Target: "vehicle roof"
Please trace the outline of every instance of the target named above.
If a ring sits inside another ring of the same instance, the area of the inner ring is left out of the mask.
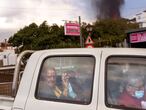
[[[49,52],[61,52],[59,51],[64,52],[73,52],[74,51],[78,52],[82,52],[89,51],[87,52],[94,51],[110,51],[108,52],[117,51],[127,51],[125,52],[134,51],[146,51],[146,49],[142,48],[66,48],[62,49],[51,49],[43,50],[35,51],[40,53]]]

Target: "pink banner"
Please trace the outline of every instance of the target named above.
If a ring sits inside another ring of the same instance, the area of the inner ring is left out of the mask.
[[[130,43],[137,43],[142,42],[146,42],[146,32],[141,32],[137,33],[134,33],[130,34]]]
[[[79,23],[65,23],[65,27],[64,25],[65,29],[64,27],[65,33],[65,35],[76,36],[80,36],[80,27]]]

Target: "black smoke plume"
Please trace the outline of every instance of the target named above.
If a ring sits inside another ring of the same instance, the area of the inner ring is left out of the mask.
[[[100,19],[110,19],[108,18],[116,19],[121,18],[121,14],[120,13],[121,9],[125,2],[124,0],[92,0],[95,2],[93,2],[95,7],[97,11],[97,17]]]

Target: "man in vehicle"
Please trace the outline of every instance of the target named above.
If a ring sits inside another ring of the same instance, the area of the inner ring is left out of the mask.
[[[144,108],[142,109],[146,108],[146,103],[145,96],[144,92],[145,94],[144,76],[143,78],[140,74],[138,75],[129,75],[126,79],[126,83],[124,92],[122,93],[118,100],[118,104],[122,106],[130,107],[131,109],[131,107],[134,108]]]
[[[46,78],[48,84],[47,88],[48,86],[48,95],[50,96],[59,98],[62,94],[62,92],[56,84],[56,72],[54,68],[51,68],[47,69],[46,73],[47,71]]]
[[[76,97],[76,93],[74,92],[72,87],[69,81],[70,76],[69,73],[63,73],[60,79],[59,80],[56,76],[56,70],[54,68],[50,67],[48,69],[47,67],[44,71],[45,81],[42,85],[41,83],[42,86],[41,86],[39,91],[42,91],[40,92],[40,96],[42,96],[44,98],[60,98],[67,99],[72,98],[72,99]]]
[[[44,68],[46,69],[42,71],[45,73],[42,73],[44,81],[40,82],[39,91],[39,96],[43,98],[60,98],[61,94],[62,96],[62,92],[59,87],[58,85],[57,87],[56,80],[56,72],[54,68],[50,67],[48,68]]]

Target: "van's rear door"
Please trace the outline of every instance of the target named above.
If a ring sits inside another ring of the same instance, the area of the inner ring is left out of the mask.
[[[136,109],[141,110],[144,106],[146,103],[146,101],[145,94],[142,93],[146,93],[145,87],[146,79],[146,50],[144,49],[122,49],[116,48],[118,49],[103,49],[102,52],[101,66],[100,73],[99,93],[98,102],[98,110],[107,110],[128,109]],[[144,104],[142,107],[142,102],[144,102]],[[141,92],[136,92],[136,91],[140,91]]]
[[[35,71],[31,86],[30,92],[26,103],[25,110],[42,110],[40,109],[47,110],[96,110],[97,106],[98,88],[99,67],[100,63],[101,51],[97,49],[68,49],[66,50],[53,50],[43,51],[41,55]],[[68,74],[69,80],[68,87],[67,91],[68,91],[67,95],[68,96],[64,95],[64,88],[63,84],[62,77],[65,74],[63,73]],[[48,72],[50,68],[54,70],[55,74],[52,75]],[[51,89],[55,87],[56,89]],[[55,78],[55,82],[54,84],[54,80]]]

